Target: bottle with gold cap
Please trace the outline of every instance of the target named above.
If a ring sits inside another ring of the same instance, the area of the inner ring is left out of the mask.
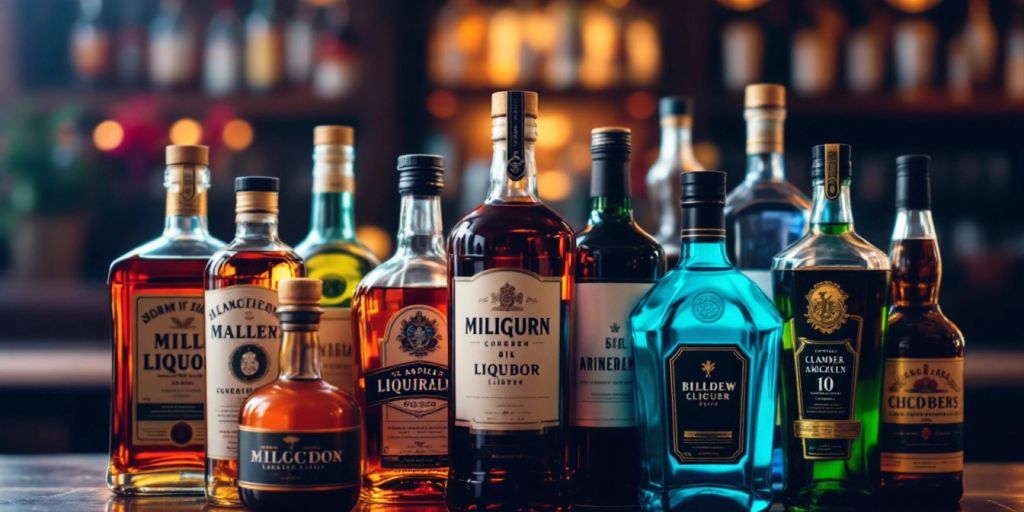
[[[202,494],[205,429],[203,388],[205,376],[204,351],[203,278],[206,261],[225,244],[209,235],[207,224],[207,191],[210,185],[207,146],[167,146],[164,181],[167,191],[164,230],[160,237],[131,251],[112,263],[108,280],[112,313],[113,355],[113,386],[111,398],[111,437],[107,484],[115,493],[123,495],[152,494]]]
[[[248,509],[258,511],[301,510],[349,510],[356,505],[360,493],[361,449],[361,413],[354,396],[324,381],[321,375],[321,353],[319,345],[319,322],[323,310],[320,306],[322,281],[309,278],[288,278],[279,283],[277,312],[281,328],[280,371],[276,380],[256,390],[243,401],[238,421],[239,439],[238,485],[242,504]]]
[[[239,505],[237,478],[238,472],[238,440],[237,419],[242,400],[255,389],[274,380],[278,371],[280,339],[280,326],[276,313],[278,301],[277,287],[281,280],[304,275],[303,259],[278,238],[278,179],[270,177],[240,177],[235,180],[236,202],[236,238],[211,258],[206,268],[205,292],[207,380],[206,387],[207,444],[206,457],[206,496],[212,504],[223,506]]]
[[[308,276],[324,281],[322,305],[324,312],[321,322],[321,345],[323,352],[323,376],[326,381],[350,393],[355,391],[357,349],[353,340],[351,305],[355,289],[364,276],[379,263],[374,254],[357,240],[354,211],[354,130],[348,126],[324,126],[314,128],[312,221],[309,233],[296,247],[297,252],[305,259]]]
[[[448,240],[449,316],[452,386],[449,403],[450,465],[445,500],[450,510],[563,510],[567,505],[565,439],[568,427],[568,355],[573,273],[574,234],[563,218],[539,200],[534,150],[537,137],[537,93],[523,91],[506,91],[493,94],[491,108],[493,153],[489,191],[485,201],[456,224]]]
[[[785,87],[775,84],[751,84],[745,88],[745,117],[747,125],[747,168],[745,180],[728,194],[725,210],[729,255],[736,266],[757,284],[771,298],[771,263],[773,257],[801,237],[807,229],[810,202],[802,192],[786,180],[783,147],[783,124],[785,120]]]

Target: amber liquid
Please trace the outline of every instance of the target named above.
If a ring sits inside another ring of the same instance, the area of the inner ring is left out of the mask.
[[[294,277],[304,277],[305,271],[302,260],[292,252],[280,251],[222,251],[213,257],[206,268],[205,290],[211,290],[240,285],[252,285],[275,289],[282,279]],[[206,458],[206,491],[208,499],[215,505],[233,506],[239,504],[237,485],[238,467],[237,460],[223,460]],[[207,365],[225,363],[222,361],[207,361]]]
[[[445,481],[448,471],[446,454],[438,458],[438,464],[425,464],[421,467],[407,467],[397,468],[385,467],[382,461],[383,452],[382,423],[385,405],[370,405],[364,407],[366,421],[365,436],[365,456],[363,470],[364,498],[373,503],[400,503],[407,504],[443,502]],[[359,403],[366,404],[366,382],[363,377],[366,373],[382,368],[380,340],[385,339],[390,321],[403,308],[415,305],[424,305],[440,311],[442,315],[447,316],[448,304],[448,288],[423,288],[411,287],[407,288],[372,288],[364,292],[359,292],[353,305],[353,319],[354,339],[360,340],[360,375],[358,382]],[[446,329],[442,332],[442,343],[448,345],[448,333]]]
[[[146,258],[134,257],[117,261],[111,267],[109,277],[111,306],[113,315],[113,360],[111,450],[108,480],[115,493],[132,494],[139,492],[182,493],[200,493],[203,485],[202,477],[204,454],[204,444],[176,445],[134,445],[132,410],[135,374],[135,350],[131,324],[136,316],[133,297],[136,293],[157,294],[163,296],[180,296],[203,297],[203,274],[207,258]]]
[[[565,510],[568,502],[565,486],[566,458],[565,445],[568,417],[568,401],[564,392],[568,387],[568,323],[572,290],[574,234],[559,216],[546,206],[536,203],[514,204],[484,204],[469,214],[455,227],[449,240],[449,288],[454,277],[472,276],[491,268],[508,268],[528,270],[542,276],[556,276],[562,279],[561,316],[564,320],[561,330],[560,379],[560,425],[535,431],[487,431],[455,426],[454,406],[449,408],[450,442],[450,467],[447,485],[446,502],[450,510]],[[453,346],[450,351],[452,374],[457,363]],[[458,397],[454,378],[451,384],[451,397]]]

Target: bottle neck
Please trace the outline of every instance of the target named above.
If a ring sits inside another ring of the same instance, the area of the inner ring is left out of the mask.
[[[181,215],[168,212],[164,222],[163,238],[205,238],[209,237],[208,224],[207,216],[198,214],[192,215]]]
[[[661,125],[661,134],[659,160],[674,162],[677,167],[690,170],[691,164],[696,161],[692,146],[691,123],[688,117],[667,116],[662,118]]]
[[[813,184],[813,199],[811,217],[811,232],[822,234],[840,234],[853,231],[854,227],[850,196],[850,181],[846,180],[842,182],[838,196],[834,198],[826,197],[824,182],[816,179]]]
[[[256,212],[236,213],[236,227],[235,238],[240,239],[270,241],[278,241],[279,237],[278,232],[278,218],[277,214]]]
[[[595,158],[592,165],[591,186],[591,207],[589,223],[594,224],[605,222],[633,222],[633,214],[629,178],[629,159],[621,158]]]
[[[167,190],[165,205],[165,219],[163,236],[170,238],[204,238],[209,237],[207,219],[208,191],[210,184],[210,172],[208,166],[191,164],[173,164],[165,167],[164,185]]]
[[[785,181],[784,160],[783,153],[748,153],[747,158],[747,170],[745,179],[749,184],[758,181]]]
[[[280,370],[279,377],[283,379],[312,380],[321,379],[321,359],[318,324],[291,324],[286,327],[282,326],[283,332],[280,353]]]
[[[893,305],[899,307],[937,307],[941,278],[941,257],[936,238],[935,230],[930,210],[899,208],[892,237],[892,246],[890,250],[893,272]]]
[[[396,255],[401,257],[434,256],[444,256],[445,238],[443,232],[440,197],[436,195],[425,195],[403,194],[401,200],[400,218],[397,236],[397,248]]]
[[[762,181],[782,181],[785,177],[784,172],[783,149],[783,129],[786,112],[784,108],[774,107],[762,107],[758,108],[747,108],[744,113],[746,124],[747,182]]]
[[[682,221],[679,267],[710,268],[727,268],[732,266],[728,257],[725,236],[724,203],[697,203],[682,206]]]
[[[319,144],[314,146],[313,159],[313,176],[314,180],[311,222],[311,232],[323,240],[355,241],[354,196],[354,164],[355,156],[353,146],[338,144]]]
[[[318,192],[313,194],[311,221],[311,231],[323,240],[336,240],[351,241],[355,239],[354,200],[354,195],[350,192]]]
[[[537,133],[535,118],[526,117],[522,155],[509,155],[509,144],[507,138],[507,119],[503,117],[495,117],[492,121],[493,156],[491,165],[489,190],[486,202],[492,204],[512,202],[517,203],[540,203],[537,188],[537,171],[535,159],[535,145]]]

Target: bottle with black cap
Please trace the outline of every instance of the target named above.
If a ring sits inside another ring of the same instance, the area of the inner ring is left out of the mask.
[[[938,304],[939,288],[942,274],[941,261],[930,206],[929,157],[924,155],[907,155],[897,158],[896,197],[897,214],[890,252],[893,271],[892,299],[887,336],[880,433],[881,490],[887,501],[928,505],[938,508],[957,504],[963,494],[964,434],[964,360],[965,342],[961,331],[943,313]]]
[[[271,177],[240,177],[235,180],[236,204],[236,232],[234,240],[212,257],[206,267],[205,290],[206,356],[207,371],[206,388],[207,447],[206,454],[206,491],[208,502],[221,506],[236,506],[240,503],[237,486],[238,468],[238,414],[243,400],[253,390],[274,380],[278,372],[280,337],[280,326],[276,312],[278,304],[277,284],[283,279],[303,276],[305,271],[302,259],[278,238],[278,179]]]
[[[860,510],[869,505],[878,482],[878,425],[882,379],[882,358],[888,311],[890,264],[887,255],[855,233],[850,203],[851,147],[843,144],[816,145],[812,151],[813,200],[810,231],[773,259],[773,298],[786,326],[783,342],[781,403],[786,481],[785,500],[788,510],[826,509]]]
[[[640,478],[640,505],[644,510],[677,512],[694,510],[763,512],[772,506],[772,456],[782,324],[779,314],[758,286],[729,262],[725,239],[725,172],[705,171],[681,175],[681,256],[678,266],[657,283],[641,301],[630,317],[629,326],[636,367],[636,411],[643,457]]]
[[[448,464],[448,407],[449,369],[447,265],[441,211],[444,163],[439,155],[409,154],[398,157],[398,191],[401,197],[397,250],[391,258],[367,274],[355,292],[352,311],[359,356],[357,391],[366,413],[367,441],[362,496],[366,503],[411,504],[443,503]]]
[[[107,483],[111,490],[120,495],[202,494],[205,428],[203,417],[205,367],[203,363],[203,290],[204,270],[209,257],[223,247],[223,242],[211,236],[207,227],[207,192],[210,186],[209,151],[206,146],[192,145],[167,145],[164,183],[166,190],[166,215],[161,236],[123,255],[111,264],[108,281],[112,316],[113,381],[110,448]],[[164,347],[154,347],[152,340],[169,337],[184,341]],[[174,366],[153,364],[171,359]],[[186,362],[179,369],[177,361]]]
[[[603,127],[591,131],[592,174],[591,179],[591,210],[588,225],[577,233],[574,327],[571,346],[573,375],[572,390],[573,411],[570,434],[571,479],[575,504],[586,506],[636,506],[638,472],[622,470],[641,466],[633,396],[633,358],[627,335],[628,317],[634,306],[665,272],[665,257],[660,245],[634,221],[629,182],[631,135],[629,128]]]
[[[679,173],[704,170],[704,166],[696,159],[692,146],[692,138],[691,134],[693,105],[691,97],[662,97],[659,106],[661,133],[659,156],[646,175],[647,199],[650,205],[649,211],[642,212],[648,220],[642,224],[654,233],[655,238],[665,251],[669,268],[674,267],[679,257],[680,212],[679,207]]]

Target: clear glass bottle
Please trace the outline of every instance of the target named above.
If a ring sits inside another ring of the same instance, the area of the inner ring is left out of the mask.
[[[807,230],[810,202],[801,191],[786,181],[783,148],[783,124],[785,120],[785,87],[774,84],[751,84],[745,88],[745,117],[747,125],[747,172],[744,181],[731,191],[727,197],[725,210],[729,255],[735,266],[760,286],[767,296],[771,297],[771,266],[773,257],[800,238]]]
[[[376,257],[356,239],[354,208],[355,185],[354,178],[354,130],[349,126],[325,126],[314,128],[313,175],[313,194],[311,228],[305,239],[296,246],[296,251],[304,258],[308,275],[324,282],[323,302],[324,312],[320,326],[321,345],[323,352],[323,376],[326,381],[350,393],[355,393],[356,381],[357,349],[353,341],[351,302],[357,286],[364,276],[380,263]]]
[[[217,3],[216,12],[211,18],[206,30],[203,57],[203,85],[205,93],[213,95],[224,95],[238,91],[241,85],[242,39],[242,25],[235,13],[231,0],[222,0]]]
[[[366,457],[362,498],[366,503],[407,504],[443,503],[448,463],[448,409],[449,369],[447,265],[441,215],[441,193],[443,189],[443,159],[439,155],[401,155],[398,160],[398,188],[401,195],[401,209],[396,254],[367,275],[356,290],[352,312],[360,359],[358,392],[366,414]]]
[[[277,88],[283,83],[285,76],[284,51],[284,30],[278,12],[277,2],[273,0],[254,0],[251,11],[245,20],[245,79],[248,87],[252,92],[267,93]]]
[[[210,235],[207,226],[207,194],[210,184],[207,146],[167,146],[164,182],[167,192],[164,234],[118,258],[111,265],[108,282],[111,300],[113,345],[110,454],[106,484],[118,495],[203,494],[203,461],[206,432],[204,417],[204,346],[203,283],[206,261],[225,244]]]
[[[814,194],[810,232],[773,259],[774,300],[785,324],[781,362],[782,375],[781,402],[786,468],[786,509],[800,511],[827,508],[862,510],[877,487],[879,411],[882,381],[882,358],[888,306],[890,265],[887,255],[855,233],[850,202],[851,150],[849,145],[827,144],[812,148],[812,179]]]
[[[655,234],[655,239],[664,248],[669,268],[674,267],[679,258],[680,247],[679,238],[681,224],[679,202],[680,173],[684,172],[705,170],[693,153],[691,132],[692,124],[692,99],[685,97],[665,97],[660,100],[659,106],[661,137],[659,156],[646,175],[646,181],[649,201],[651,205],[651,220],[648,226]]]
[[[658,282],[635,308],[629,323],[636,367],[636,410],[643,454],[640,489],[640,507],[652,511],[707,510],[745,512],[768,510],[772,501],[772,455],[782,323],[778,313],[756,284],[731,265],[726,253],[724,216],[725,174],[716,170],[683,174],[681,178],[682,250],[679,265]]]

